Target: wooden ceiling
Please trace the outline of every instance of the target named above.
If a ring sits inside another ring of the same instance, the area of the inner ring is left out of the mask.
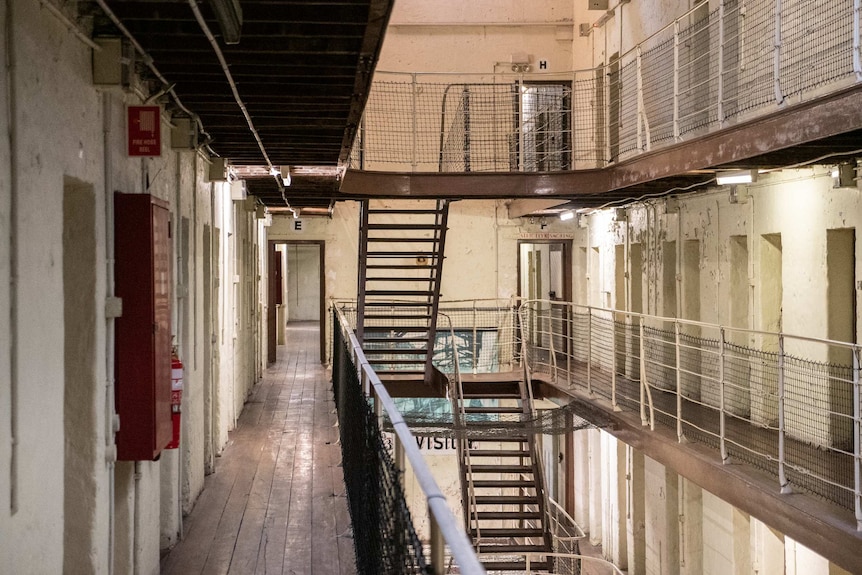
[[[240,40],[235,44],[226,44],[213,9],[215,0],[199,2],[198,7],[221,50],[241,100],[261,141],[259,145],[241,108],[214,49],[195,16],[188,0],[105,0],[109,8],[144,49],[163,78],[172,84],[184,107],[199,116],[209,148],[235,165],[268,166],[262,146],[273,166],[318,166],[334,168],[346,161],[360,119],[394,0],[240,0],[242,19]],[[327,205],[338,184],[335,177],[293,177],[288,193],[308,205]],[[259,195],[266,205],[284,205],[281,192],[271,176],[248,178],[249,192]],[[94,7],[94,36],[123,36],[114,22]],[[155,77],[145,62],[137,62],[137,72],[146,79]],[[162,87],[160,81],[152,81],[154,91]]]

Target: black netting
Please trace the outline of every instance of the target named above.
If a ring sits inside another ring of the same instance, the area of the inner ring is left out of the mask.
[[[401,484],[400,474],[386,448],[372,407],[362,391],[350,351],[341,335],[341,329],[336,320],[333,325],[333,385],[340,429],[344,475],[353,529],[357,568],[359,575],[431,574],[430,569],[414,527]]]

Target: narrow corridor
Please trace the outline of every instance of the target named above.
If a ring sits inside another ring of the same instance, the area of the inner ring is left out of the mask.
[[[197,574],[220,574],[351,575],[355,574],[353,541],[341,468],[336,419],[329,380],[318,356],[319,328],[317,322],[298,322],[288,325],[285,346],[279,346],[277,359],[253,390],[226,448],[216,464],[216,472],[207,478],[205,488],[190,516],[185,519],[184,539],[162,560],[162,573],[180,575]]]

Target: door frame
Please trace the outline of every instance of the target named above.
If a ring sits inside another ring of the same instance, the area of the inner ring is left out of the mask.
[[[273,363],[275,359],[277,346],[277,317],[275,301],[275,257],[277,245],[319,245],[319,313],[320,321],[319,353],[321,365],[326,363],[326,311],[325,296],[326,292],[325,275],[325,240],[268,240],[267,259],[268,276],[267,291],[268,316],[267,320],[268,328],[268,363]],[[288,270],[282,270],[284,274]]]
[[[525,298],[521,291],[522,277],[521,254],[520,247],[525,244],[544,244],[548,245],[561,244],[563,247],[563,292],[562,297],[557,299],[566,302],[572,302],[573,279],[572,260],[573,240],[569,239],[552,239],[547,240],[519,239],[517,243],[517,294],[519,298]]]

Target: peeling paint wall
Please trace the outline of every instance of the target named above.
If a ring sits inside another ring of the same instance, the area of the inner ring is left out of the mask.
[[[528,55],[533,70],[537,70],[539,60],[547,60],[547,71],[567,71],[572,69],[573,10],[572,3],[566,0],[556,0],[529,4],[510,0],[503,2],[488,0],[467,3],[450,0],[431,4],[413,0],[396,3],[377,69],[387,71],[428,72],[511,73],[512,54],[523,53]]]

